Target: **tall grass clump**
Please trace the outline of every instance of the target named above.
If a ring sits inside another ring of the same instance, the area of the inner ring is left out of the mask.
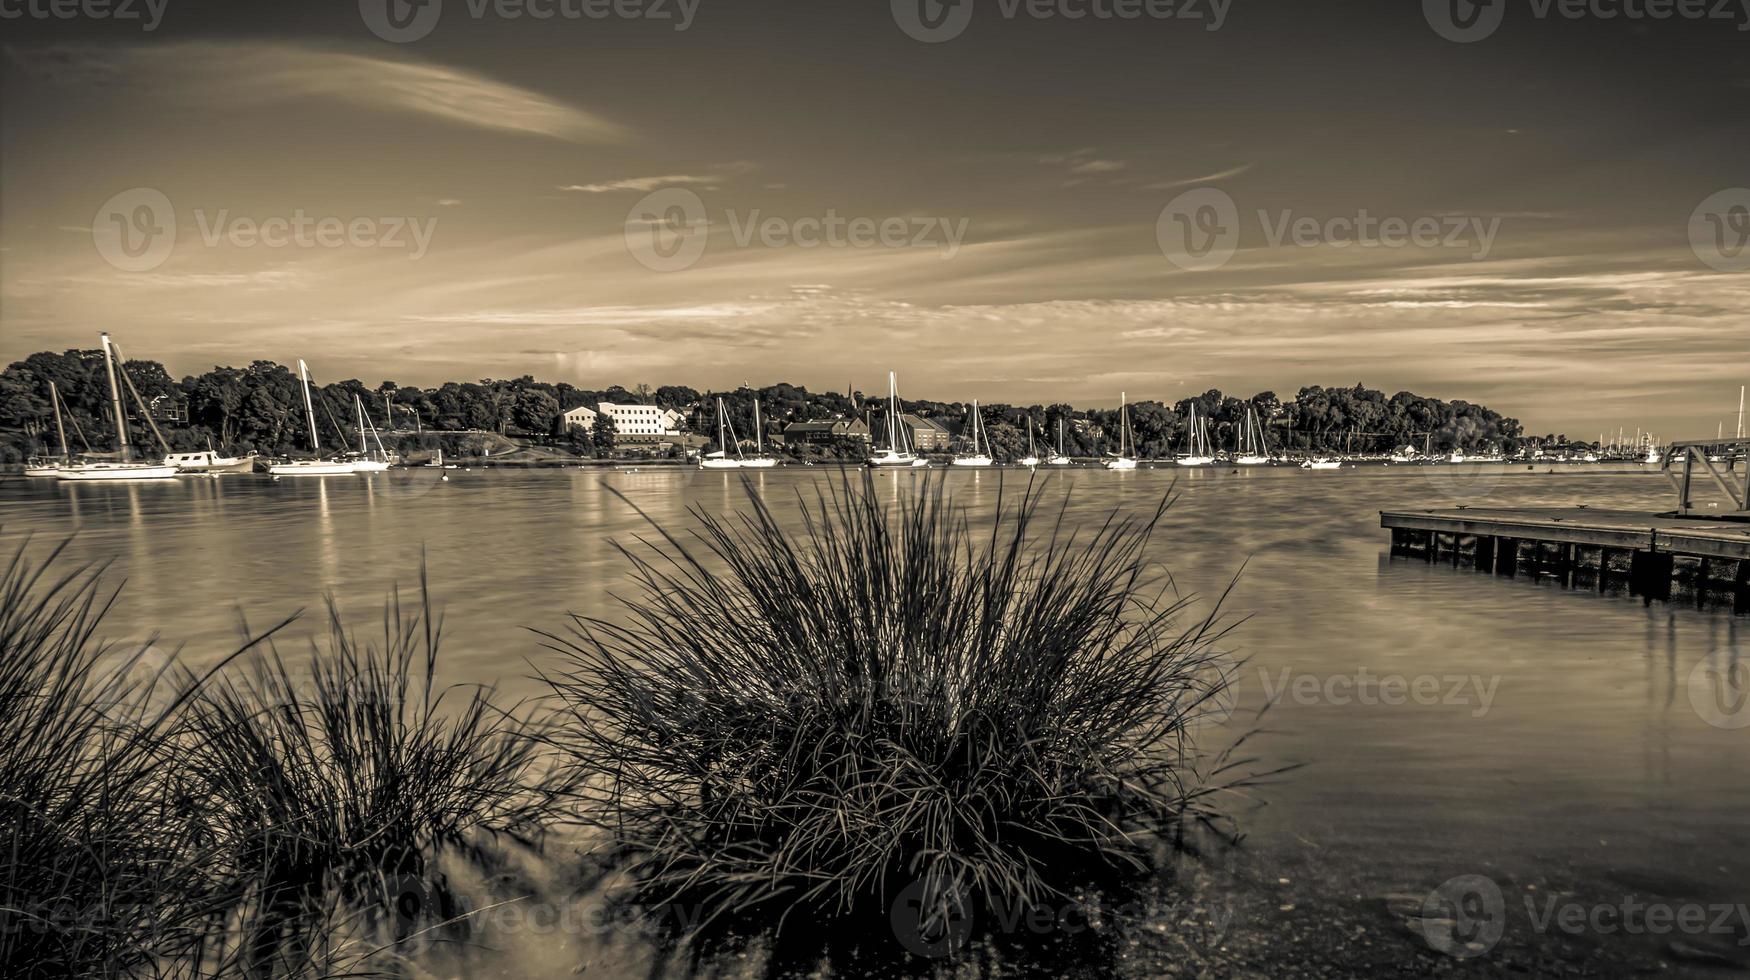
[[[891,945],[903,906],[913,907],[919,936],[940,936],[968,918],[987,925],[1065,901],[1074,892],[1152,871],[1191,825],[1216,820],[1215,794],[1245,783],[1229,753],[1199,754],[1192,737],[1231,677],[1214,646],[1224,630],[1214,610],[1194,617],[1150,552],[1169,500],[1134,517],[1115,512],[1085,527],[1043,507],[1041,483],[998,505],[987,526],[951,504],[939,482],[892,501],[850,478],[799,501],[801,518],[786,527],[750,488],[746,514],[720,518],[695,509],[690,533],[661,528],[622,550],[639,586],[615,620],[575,617],[570,631],[546,637],[564,661],[547,679],[569,715],[554,737],[571,764],[581,817],[614,842],[627,898],[701,943],[742,930],[860,936]]]
[[[24,542],[0,571],[0,977],[108,977],[160,972],[196,947],[213,915],[227,903],[206,875],[207,846],[170,752],[176,715],[191,687],[147,666],[150,645],[120,650],[101,641],[96,634],[117,593],[103,589],[98,567],[68,567],[62,543],[39,562],[28,559]]]
[[[239,885],[225,958],[256,974],[304,969],[350,909],[352,932],[392,955],[424,948],[460,915],[459,903],[441,872],[438,858],[446,853],[477,860],[495,836],[532,845],[551,819],[556,796],[530,716],[496,703],[492,687],[439,687],[436,677],[442,628],[422,579],[419,606],[404,610],[398,593],[386,604],[380,637],[363,640],[347,629],[331,600],[326,637],[313,641],[305,672],[297,670],[272,646],[247,671],[237,670],[205,687],[187,709],[189,760],[227,876]]]

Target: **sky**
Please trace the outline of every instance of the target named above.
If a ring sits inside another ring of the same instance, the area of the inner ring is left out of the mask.
[[[915,398],[1115,406],[1116,401],[1352,384],[1482,402],[1542,433],[1646,428],[1671,439],[1729,433],[1750,360],[1750,0],[1693,7],[1727,17],[1649,19],[1640,0],[1588,0],[1586,5],[1457,0],[997,0],[777,3],[746,0],[349,0],[267,3],[160,0],[0,0],[0,363],[43,349],[93,348],[100,329],[179,375],[260,359],[309,361],[317,379],[419,384],[525,375],[582,386],[797,384],[881,392],[890,369]]]

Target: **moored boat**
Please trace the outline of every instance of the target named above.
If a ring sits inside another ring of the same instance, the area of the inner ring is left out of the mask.
[[[928,460],[911,451],[905,432],[905,425],[900,415],[901,403],[897,394],[896,373],[890,372],[890,390],[887,407],[888,447],[873,450],[866,462],[870,467],[907,467],[920,468],[929,466]]]
[[[82,461],[59,466],[55,473],[56,479],[68,481],[154,480],[175,478],[177,471],[174,465],[134,461],[117,376],[117,367],[114,346],[106,331],[101,336],[106,375],[111,397],[111,409],[116,429],[119,461]],[[143,414],[147,409],[129,379],[126,383],[140,405]],[[146,421],[157,431],[148,414]],[[163,434],[158,434],[161,443]],[[126,379],[125,370],[121,376]]]
[[[1104,461],[1104,466],[1109,470],[1135,470],[1138,466],[1138,461],[1130,455],[1131,438],[1127,402],[1127,393],[1121,393],[1120,426],[1120,444],[1118,452]]]
[[[299,363],[300,378],[306,409],[306,416],[312,451],[318,458],[302,460],[289,460],[269,466],[269,473],[275,476],[320,476],[353,474],[359,471],[353,461],[342,459],[320,459],[321,450],[310,387],[309,373],[305,362],[300,358]]]
[[[970,454],[956,455],[951,464],[957,467],[989,467],[995,464],[989,450],[988,437],[983,434],[982,414],[976,399],[972,403],[971,421],[972,439],[972,450]]]

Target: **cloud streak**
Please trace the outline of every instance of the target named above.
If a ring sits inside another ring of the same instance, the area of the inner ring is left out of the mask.
[[[56,46],[38,49],[8,49],[9,56],[35,77],[51,84],[96,92],[123,86],[176,104],[178,108],[247,108],[310,100],[340,102],[375,111],[412,114],[472,128],[540,136],[577,144],[623,142],[631,136],[624,127],[590,112],[474,72],[410,60],[391,59],[277,43],[206,41],[164,45],[104,46]]]

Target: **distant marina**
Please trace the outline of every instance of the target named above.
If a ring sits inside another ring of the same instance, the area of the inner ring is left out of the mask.
[[[536,389],[523,389],[514,413],[500,409],[497,429],[426,427],[420,406],[398,398],[410,390],[387,385],[372,393],[356,382],[319,387],[301,358],[295,376],[273,381],[281,407],[259,423],[292,448],[277,453],[257,440],[215,446],[215,433],[191,429],[187,404],[204,393],[158,392],[146,398],[107,332],[100,337],[102,400],[76,412],[54,376],[20,380],[39,386],[43,419],[32,438],[43,445],[21,468],[26,477],[67,481],[138,480],[259,473],[275,477],[366,475],[410,467],[684,465],[710,470],[761,469],[793,465],[860,464],[878,468],[1095,468],[1121,472],[1157,468],[1296,468],[1320,472],[1367,466],[1543,466],[1602,465],[1643,469],[1664,467],[1668,448],[1648,432],[1602,434],[1593,442],[1518,435],[1518,422],[1487,413],[1396,437],[1355,427],[1320,434],[1269,393],[1240,401],[1212,392],[1169,406],[1148,402],[1148,433],[1137,424],[1129,392],[1120,392],[1117,412],[1079,411],[1063,406],[989,409],[973,398],[956,416],[953,403],[907,402],[900,397],[898,375],[889,371],[886,397],[865,402],[857,393],[812,397],[768,412],[758,391],[703,395],[688,389],[658,388],[659,400],[593,401],[567,407]],[[110,449],[94,447],[80,416],[113,430]],[[1302,398],[1362,397],[1363,390],[1302,389]],[[1744,392],[1741,388],[1735,431],[1743,433]],[[830,415],[808,410],[814,402],[837,407]],[[164,373],[154,362],[133,362],[156,376]],[[558,386],[555,395],[579,401],[569,386]],[[766,395],[801,391],[780,385]],[[68,442],[69,425],[84,449]],[[1219,435],[1211,418],[1222,414]]]

